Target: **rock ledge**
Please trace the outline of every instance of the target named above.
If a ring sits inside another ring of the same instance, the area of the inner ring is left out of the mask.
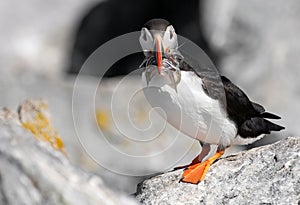
[[[138,185],[136,197],[142,204],[223,204],[300,204],[300,137],[289,137],[285,139],[273,144],[248,150],[235,155],[232,155],[220,160],[211,166],[205,180],[196,185],[183,183],[179,183],[182,174],[182,170],[170,172],[148,179]]]

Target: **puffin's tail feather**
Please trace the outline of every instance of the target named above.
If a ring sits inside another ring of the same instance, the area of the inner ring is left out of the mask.
[[[271,119],[281,119],[281,117],[274,114],[273,113],[265,112],[265,110],[263,106],[257,103],[253,102],[251,102],[253,107],[259,114],[259,116],[264,118]]]
[[[259,117],[254,117],[250,119],[245,121],[240,127],[239,132],[241,136],[255,137],[262,134],[270,134],[271,131],[279,131],[285,129],[285,127],[278,125],[267,120],[263,118]]]
[[[261,117],[269,119],[281,119],[281,117],[274,114],[267,112],[263,112],[265,113],[261,113]]]
[[[278,125],[267,120],[264,120],[266,123],[267,121],[270,131],[279,131],[284,129],[286,128],[280,125]]]

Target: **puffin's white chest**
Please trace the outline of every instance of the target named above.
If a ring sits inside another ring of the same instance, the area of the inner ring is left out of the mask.
[[[233,122],[228,119],[225,112],[221,108],[218,101],[211,98],[206,94],[202,87],[202,80],[192,72],[181,71],[181,80],[175,90],[174,86],[169,84],[168,78],[157,74],[153,76],[147,87],[145,77],[143,73],[144,94],[152,107],[160,107],[165,113],[168,122],[176,128],[187,135],[203,142],[222,145],[226,147],[230,145],[237,134],[237,130]]]

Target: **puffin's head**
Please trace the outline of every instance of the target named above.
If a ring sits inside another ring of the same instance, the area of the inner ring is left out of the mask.
[[[163,19],[152,19],[145,24],[141,31],[141,34],[139,40],[142,47],[144,53],[147,58],[153,57],[157,60],[156,61],[159,73],[160,72],[162,65],[162,60],[164,56],[173,53],[171,52],[175,50],[179,47],[178,46],[177,36],[173,27],[169,22]]]

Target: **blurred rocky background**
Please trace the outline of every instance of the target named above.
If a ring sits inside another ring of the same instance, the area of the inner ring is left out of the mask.
[[[79,117],[74,124],[72,112],[72,97],[76,74],[87,57],[101,44],[112,38],[125,33],[139,30],[146,21],[154,17],[167,18],[174,26],[177,33],[192,40],[205,50],[217,66],[219,70],[242,88],[252,99],[264,105],[267,109],[283,117],[279,124],[286,126],[286,130],[275,135],[268,136],[254,146],[276,141],[291,134],[299,134],[300,130],[296,120],[299,114],[300,88],[298,80],[300,59],[298,57],[300,46],[298,35],[300,31],[299,17],[300,13],[300,3],[295,0],[287,1],[279,0],[262,2],[257,0],[246,1],[238,0],[219,1],[213,0],[184,2],[179,0],[166,3],[162,1],[121,1],[112,0],[103,2],[95,0],[59,0],[43,2],[37,0],[13,1],[0,1],[0,44],[0,108],[5,106],[15,109],[19,103],[29,98],[42,98],[47,100],[54,124],[63,140],[71,162],[82,168],[100,175],[109,187],[129,193],[135,192],[135,187],[144,177],[126,176],[109,171],[98,164],[99,160],[116,171],[121,167],[114,167],[115,163],[126,169],[127,174],[136,170],[149,175],[172,167],[166,166],[166,161],[173,159],[172,152],[153,158],[149,161],[140,161],[136,164],[120,159],[118,154],[108,154],[102,146],[107,142],[107,136],[115,148],[125,152],[131,152],[132,156],[150,155],[166,149],[177,133],[169,127],[160,133],[158,140],[153,144],[141,146],[124,137],[114,123],[109,101],[123,74],[130,72],[129,67],[139,65],[141,61],[135,62],[136,57],[140,59],[140,55],[116,63],[109,71],[103,85],[96,96],[95,106],[86,106],[92,103],[84,94],[97,89],[99,78],[92,71],[81,76],[81,84],[77,89],[82,95],[73,107]],[[170,165],[183,164],[192,160],[200,148],[193,140],[181,135],[172,148],[182,157]],[[148,113],[150,109],[141,95],[133,103],[131,114],[141,128],[149,125]],[[127,110],[127,103],[122,104],[122,97],[118,97],[121,106],[117,113],[117,118],[123,127],[132,126],[123,110]],[[120,92],[125,96],[140,86],[139,76],[132,77]],[[77,135],[82,138],[81,143],[97,144],[89,149],[95,150],[92,154],[83,148]],[[154,132],[160,131],[161,122],[154,124]],[[99,135],[99,126],[103,131],[105,137]],[[80,125],[80,130],[75,129],[75,124]],[[186,154],[187,147],[192,147]],[[145,138],[152,136],[149,132]]]
[[[33,205],[48,204],[58,205],[69,204],[85,204],[89,205],[96,204],[116,205],[123,204],[139,204],[131,198],[122,193],[110,190],[101,178],[93,174],[88,173],[73,165],[69,160],[59,136],[51,124],[50,115],[49,111],[45,102],[38,100],[28,100],[20,105],[18,112],[5,108],[0,110],[0,137],[1,141],[0,148],[1,152],[0,165],[0,173],[1,177],[0,190],[0,204],[6,205],[15,204]]]

